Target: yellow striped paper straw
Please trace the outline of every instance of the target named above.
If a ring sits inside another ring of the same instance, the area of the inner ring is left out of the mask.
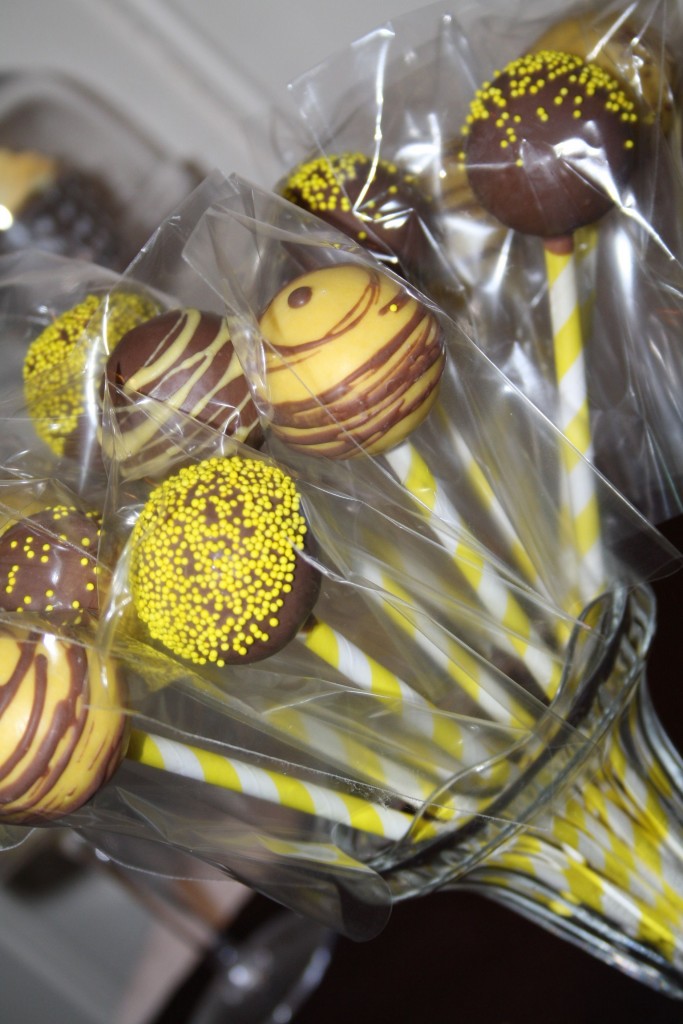
[[[447,778],[446,770],[438,771],[430,758],[420,759],[411,741],[409,748],[398,752],[401,761],[391,757],[390,744],[385,741],[386,750],[379,754],[375,748],[377,736],[370,733],[363,741],[364,725],[361,715],[358,721],[347,724],[338,719],[333,726],[310,714],[304,715],[292,707],[278,708],[263,713],[266,721],[276,726],[289,742],[295,741],[325,758],[326,763],[355,778],[359,777],[375,788],[380,788],[410,804],[419,806],[431,796],[437,786]],[[451,764],[451,772],[457,767]]]
[[[540,713],[540,708],[531,709],[520,693],[517,700],[510,692],[510,688],[503,685],[477,656],[461,642],[450,636],[441,636],[438,643],[423,632],[408,616],[405,609],[410,607],[410,598],[396,581],[392,579],[368,562],[362,567],[363,575],[379,589],[377,596],[389,617],[403,630],[437,667],[441,669],[470,700],[479,707],[482,713],[498,724],[514,729],[532,728]],[[399,607],[381,595],[390,594],[398,599]],[[527,698],[528,702],[534,703],[533,698]]]
[[[581,318],[585,337],[592,323],[596,299],[596,290],[594,286],[598,256],[599,227],[595,222],[578,228],[574,233],[574,250],[577,268],[580,268],[582,280],[591,282],[591,288],[580,299]]]
[[[596,848],[602,850],[606,874],[618,880],[621,886],[651,905],[665,918],[671,914],[674,919],[683,920],[683,896],[680,891],[681,877],[677,860],[672,861],[658,837],[632,820],[626,806],[619,806],[603,788],[589,783],[583,789],[584,807],[576,800],[568,802],[564,818],[568,824],[594,840]]]
[[[432,796],[433,790],[466,766],[488,761],[492,754],[479,729],[473,728],[472,720],[468,720],[466,729],[459,720],[459,716],[441,711],[414,689],[326,623],[315,620],[298,637],[309,649],[338,670],[356,687],[385,701],[392,715],[400,716],[409,729],[409,749],[403,749],[403,761],[421,770],[422,790],[416,788],[416,779],[405,778],[401,795],[422,793],[425,800]],[[459,670],[440,652],[432,648],[424,636],[411,630],[418,643],[433,656],[437,654],[443,670],[457,675]],[[465,683],[471,696],[482,698],[483,691],[472,683],[467,673],[461,670],[458,676],[461,684]],[[329,755],[339,747],[340,737],[330,736],[320,742],[321,749]],[[385,609],[392,620],[398,621],[405,632],[407,624],[388,604]],[[397,781],[398,775],[387,772],[385,778],[386,784]],[[376,778],[381,778],[382,765],[375,764]],[[468,654],[469,669],[475,668],[475,659]],[[501,716],[500,706],[495,704],[497,722]],[[447,757],[437,756],[437,751]]]
[[[577,559],[576,587],[578,599],[585,604],[599,593],[604,583],[604,571],[599,507],[591,463],[593,452],[586,378],[581,314],[572,241],[568,240],[568,246],[544,247],[549,290],[549,301],[558,394],[557,426],[577,451],[562,446],[562,457],[566,486],[564,520],[575,549],[573,553]]]
[[[452,453],[458,461],[471,488],[499,534],[510,556],[510,560],[517,568],[526,582],[536,591],[540,593],[544,592],[545,587],[536,567],[519,537],[514,525],[495,491],[461,433],[455,429],[442,407],[438,406],[435,412],[439,417],[443,429],[447,432],[449,444]],[[425,503],[432,501],[437,515],[443,502],[436,495]],[[444,519],[449,518],[444,504]],[[421,481],[424,488],[425,482]]]
[[[403,839],[413,824],[413,815],[354,795],[335,790],[276,771],[255,766],[241,760],[138,730],[133,730],[126,756],[135,762],[232,792],[239,793],[283,807],[317,817],[392,841]],[[416,827],[415,842],[431,838],[437,833],[433,821],[420,821]]]
[[[398,706],[404,702],[416,703],[421,707],[432,710],[433,706],[410,686],[379,662],[368,655],[341,633],[322,621],[316,619],[299,633],[299,639],[320,658],[334,667],[355,685],[365,691],[380,697],[395,700]]]
[[[548,652],[546,643],[539,636],[529,616],[515,596],[511,587],[498,575],[490,562],[467,540],[451,536],[438,526],[437,515],[430,518],[429,525],[437,540],[454,561],[470,588],[501,630],[500,635],[504,647],[523,662],[542,690],[551,700],[561,680],[562,668],[560,661]],[[407,444],[383,456],[405,488],[422,501],[438,494],[438,485],[425,461],[412,445]],[[452,509],[451,525],[460,531],[464,529],[460,521],[452,521],[457,513]]]
[[[542,900],[554,914],[564,916],[570,912],[563,909],[560,900],[564,900],[571,906],[584,906],[617,927],[626,935],[648,943],[660,951],[669,960],[680,959],[680,950],[676,956],[677,939],[682,923],[680,915],[667,913],[665,917],[661,916],[659,910],[632,893],[621,888],[618,881],[606,876],[600,868],[590,863],[583,854],[567,844],[557,846],[542,837],[521,834],[510,848],[503,850],[488,860],[481,872],[476,870],[466,884],[471,881],[476,885],[479,876],[484,883],[497,885],[503,890],[516,887],[515,878],[526,878],[539,883],[555,893],[556,897]],[[513,873],[510,881],[501,871]],[[541,896],[535,887],[534,898]]]
[[[316,620],[299,635],[308,648],[347,677],[356,687],[387,701],[389,709],[395,713],[409,718],[410,723],[416,734],[422,736],[452,754],[461,749],[465,737],[454,716],[441,711],[420,693],[377,661],[366,654],[344,636],[325,623]],[[396,615],[388,605],[386,610],[392,620],[396,622]],[[469,664],[474,665],[474,658],[469,658]]]

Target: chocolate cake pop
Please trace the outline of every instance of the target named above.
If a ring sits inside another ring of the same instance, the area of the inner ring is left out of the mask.
[[[289,201],[307,210],[353,239],[392,269],[405,276],[420,275],[420,267],[427,260],[433,245],[427,226],[430,220],[430,210],[427,198],[420,190],[416,176],[402,171],[394,164],[385,160],[373,160],[361,153],[344,153],[316,158],[297,166],[278,187],[278,191]]]
[[[130,242],[122,235],[120,204],[104,181],[93,173],[68,165],[63,161],[33,150],[14,150],[0,147],[0,255],[31,247],[121,270],[133,255]]]
[[[296,635],[313,608],[319,592],[319,572],[302,554],[306,546],[307,525],[300,509],[300,499],[293,480],[281,470],[263,461],[236,456],[228,458],[214,457],[185,467],[159,485],[150,495],[131,534],[129,579],[134,608],[150,637],[177,656],[196,665],[246,663],[263,659],[277,652]]]
[[[59,457],[69,453],[72,448],[78,449],[78,437],[83,428],[86,401],[84,379],[90,352],[85,337],[95,337],[106,329],[106,345],[111,350],[129,329],[142,320],[148,319],[159,312],[159,305],[147,296],[133,292],[114,292],[105,300],[103,296],[91,294],[75,306],[60,315],[35,338],[28,348],[23,367],[24,392],[29,413],[33,417],[37,434]]]
[[[133,463],[137,475],[161,470],[177,448],[165,435],[159,418],[168,410],[169,418],[177,410],[219,432],[230,435],[255,448],[262,442],[262,433],[256,408],[251,399],[249,387],[232,344],[225,319],[215,314],[192,309],[167,311],[132,328],[117,344],[108,360],[105,375],[112,406],[116,413],[116,432],[109,454]],[[140,396],[152,398],[163,405],[150,417],[140,405]]]
[[[111,777],[124,755],[127,734],[126,716],[122,710],[120,681],[112,665],[104,663],[94,649],[44,633],[30,632],[0,622],[0,821],[28,825],[57,819],[78,809]]]
[[[638,120],[633,99],[601,68],[572,55],[554,51],[543,51],[516,59],[476,93],[466,123],[464,155],[470,183],[481,204],[505,224],[518,231],[547,238],[571,235],[577,228],[596,221],[610,209],[633,170],[638,136]]]
[[[87,616],[97,615],[99,607],[98,577],[101,572],[97,557],[101,521],[95,512],[85,513],[74,507],[58,505],[27,517],[9,527],[0,537],[0,609],[20,613],[28,612],[48,616],[53,625],[80,624]]]
[[[674,105],[675,60],[652,25],[639,26],[629,19],[594,11],[578,17],[571,16],[554,23],[535,40],[528,51],[558,50],[576,55],[586,60],[597,64],[618,81],[626,93],[634,95],[641,123],[657,123],[665,135],[672,129]]]
[[[259,322],[266,343],[266,373],[273,431],[287,443],[313,454],[342,458],[385,451],[401,442],[424,419],[435,400],[445,358],[443,336],[437,319],[430,310],[379,269],[360,264],[343,264],[313,271],[290,282],[273,299]]]

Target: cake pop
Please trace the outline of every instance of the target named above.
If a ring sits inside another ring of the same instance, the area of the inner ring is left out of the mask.
[[[266,343],[266,371],[272,431],[288,443],[312,454],[338,458],[383,452],[396,445],[421,423],[435,400],[445,359],[443,335],[435,314],[383,271],[364,264],[342,264],[316,270],[290,281],[272,300],[259,322]]]
[[[624,91],[635,98],[640,119],[646,123],[658,123],[665,135],[673,128],[675,64],[672,53],[664,44],[656,29],[652,25],[640,26],[630,20],[595,11],[579,17],[571,16],[555,22],[538,37],[530,47],[529,51],[559,50],[573,54],[600,66],[621,84]]]
[[[131,243],[121,231],[121,204],[103,179],[94,174],[35,150],[15,150],[3,146],[0,150],[0,206],[4,214],[0,226],[0,255],[28,248],[35,248],[121,270],[132,256]]]
[[[162,417],[172,417],[176,410],[221,433],[228,434],[253,447],[258,447],[263,439],[257,409],[251,399],[249,387],[232,344],[225,319],[215,314],[194,309],[177,309],[162,313],[132,328],[116,345],[106,365],[105,378],[111,403],[116,415],[116,431],[111,443],[104,442],[109,454],[125,460],[135,468],[126,468],[126,475],[160,472],[178,450],[170,438],[164,435]],[[148,416],[140,406],[140,396],[160,402],[156,417]]]
[[[28,612],[47,615],[53,624],[80,624],[88,615],[97,615],[99,608],[98,578],[102,571],[96,559],[100,532],[100,516],[93,512],[85,513],[74,507],[56,505],[25,518],[11,526],[0,537],[0,609],[20,613]]]
[[[428,200],[419,188],[416,176],[400,170],[395,164],[383,159],[373,160],[365,154],[346,152],[336,155],[321,156],[300,164],[277,186],[280,193],[294,204],[307,210],[356,241],[374,256],[403,276],[420,276],[420,270],[434,244],[426,226],[430,221]]]
[[[123,757],[127,734],[126,717],[121,704],[121,681],[116,670],[90,646],[83,646],[48,633],[26,630],[0,622],[0,820],[17,824],[38,824],[59,818],[79,808],[111,777]]]
[[[316,602],[320,586],[318,569],[304,556],[307,529],[294,481],[278,468],[260,460],[235,456],[228,458],[214,457],[184,467],[153,490],[135,525],[131,536],[130,585],[135,611],[151,637],[173,654],[196,665],[246,663],[266,658],[285,646],[298,632]]]
[[[638,120],[634,100],[598,65],[584,62],[580,57],[555,51],[543,51],[518,58],[479,89],[472,103],[465,127],[464,157],[469,181],[481,204],[503,223],[521,232],[548,238],[571,235],[577,228],[595,222],[613,206],[633,170],[637,151]]]
[[[33,417],[37,434],[57,456],[78,454],[80,434],[89,432],[83,421],[87,420],[84,378],[88,367],[89,348],[82,343],[88,334],[106,331],[106,346],[111,349],[133,325],[156,314],[159,310],[158,303],[139,293],[122,291],[111,294],[108,298],[92,293],[76,305],[58,316],[32,341],[25,356],[23,368],[24,392],[29,413]]]

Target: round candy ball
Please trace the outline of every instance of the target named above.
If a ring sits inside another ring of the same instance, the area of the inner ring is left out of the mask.
[[[0,232],[0,256],[29,248],[38,249],[120,270],[124,268],[134,254],[131,241],[122,229],[123,213],[120,201],[105,181],[91,170],[85,170],[36,150],[15,150],[0,146],[0,203],[12,216]]]
[[[33,418],[37,434],[57,456],[79,454],[79,438],[90,435],[87,411],[87,373],[94,342],[102,340],[110,350],[133,325],[156,314],[159,310],[158,304],[143,295],[131,292],[116,292],[105,298],[93,293],[75,306],[60,315],[35,338],[28,348],[23,367],[24,392],[29,413]]]
[[[292,281],[275,296],[259,322],[266,342],[266,373],[273,431],[287,443],[311,454],[340,458],[384,452],[399,443],[422,422],[435,400],[445,360],[444,339],[438,320],[429,309],[383,272],[362,264],[343,264],[310,272]]]
[[[111,777],[124,755],[127,736],[126,717],[122,709],[120,680],[112,666],[103,663],[95,651],[47,634],[25,631],[0,623],[0,803],[0,820],[17,824],[32,825],[60,818],[76,810],[96,793]]]
[[[348,152],[313,159],[296,167],[279,186],[280,193],[294,204],[307,210],[354,240],[377,258],[405,277],[419,274],[433,246],[428,227],[431,215],[428,200],[420,190],[417,177],[401,170],[394,164],[385,160],[374,161],[364,154]]]
[[[95,513],[85,513],[74,507],[58,505],[27,517],[9,528],[0,537],[0,609],[19,613],[29,612],[47,616],[55,625],[80,624],[87,616],[97,616],[99,609],[98,579],[100,572],[97,557],[100,532],[100,517]]]
[[[179,309],[165,312],[132,328],[116,345],[106,364],[106,380],[112,405],[116,412],[116,433],[109,454],[133,462],[138,461],[137,473],[161,471],[169,457],[178,450],[164,431],[164,423],[173,420],[174,413],[178,411],[212,428],[253,446],[261,444],[262,436],[257,410],[251,398],[248,384],[232,344],[226,320],[218,315],[193,309]],[[159,404],[149,416],[139,396],[155,399]]]
[[[557,50],[574,54],[599,65],[620,82],[625,91],[635,98],[641,120],[651,124],[658,123],[663,133],[668,134],[673,126],[675,99],[676,60],[652,25],[642,26],[628,19],[624,20],[614,12],[597,16],[594,11],[581,17],[571,16],[562,19],[549,26],[530,48],[530,51]]]
[[[262,461],[235,456],[230,458],[215,457],[184,467],[152,491],[132,531],[129,577],[134,608],[150,637],[178,657],[197,665],[256,662],[277,652],[295,636],[311,612],[319,594],[319,572],[302,554],[306,547],[307,528],[294,481],[280,469]]]
[[[469,181],[481,204],[503,223],[517,231],[549,238],[569,235],[582,226],[596,221],[611,208],[634,169],[639,122],[633,102],[616,80],[596,64],[584,62],[580,57],[556,51],[542,51],[516,59],[477,92],[466,123],[464,153]]]

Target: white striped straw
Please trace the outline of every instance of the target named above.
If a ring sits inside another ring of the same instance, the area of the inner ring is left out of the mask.
[[[436,411],[439,415],[442,429],[447,432],[449,448],[461,466],[470,486],[498,532],[510,555],[512,561],[530,586],[539,593],[545,592],[545,586],[526,548],[520,539],[516,529],[498,496],[466,442],[461,432],[455,429],[442,408],[438,407]],[[439,499],[439,504],[443,506],[443,518],[447,521],[454,510],[452,503]]]
[[[552,699],[560,682],[562,669],[559,661],[548,653],[545,642],[540,638],[530,618],[513,593],[512,588],[496,572],[492,564],[466,539],[459,539],[440,528],[436,515],[430,517],[429,525],[439,543],[454,561],[463,577],[482,605],[501,628],[499,635],[504,647],[523,662],[542,690]],[[427,465],[412,445],[407,443],[385,455],[386,461],[400,481],[407,489],[415,485],[416,479],[427,482],[426,492],[436,496],[439,488]],[[451,525],[459,531],[464,529],[454,509]],[[414,496],[423,501],[418,490]]]
[[[438,643],[408,618],[406,609],[410,607],[409,597],[396,582],[368,561],[362,567],[362,574],[377,588],[376,595],[384,610],[395,623],[401,627],[424,652],[430,660],[446,673],[470,700],[480,708],[482,713],[495,722],[514,729],[532,727],[536,719],[532,712],[511,694],[511,686],[497,678],[473,652],[459,641],[450,636],[441,635]],[[399,606],[388,600],[385,594],[390,594],[398,599]]]
[[[564,471],[566,522],[574,550],[567,553],[568,564],[572,556],[576,563],[575,583],[579,599],[584,604],[594,598],[604,585],[604,571],[600,516],[594,474],[590,463],[593,456],[580,304],[572,242],[565,249],[544,247],[549,290],[549,304],[552,329],[558,397],[557,426],[577,451],[563,445],[561,456]]]
[[[362,713],[357,722],[352,723],[353,733],[349,734],[349,726],[337,719],[334,727],[309,714],[303,715],[291,706],[263,713],[265,720],[275,725],[288,741],[297,741],[318,755],[323,755],[327,763],[354,777],[360,777],[374,787],[387,791],[407,802],[418,806],[429,798],[437,786],[448,776],[444,770],[438,771],[430,758],[420,760],[412,746],[400,752],[402,760],[393,759],[388,748],[383,754],[371,749],[375,735],[368,736],[364,743]]]
[[[133,761],[183,777],[311,815],[392,841],[403,839],[413,824],[412,815],[354,795],[330,789],[309,781],[304,781],[274,770],[261,768],[238,759],[133,729],[126,757]],[[421,820],[416,827],[415,841],[431,838],[437,833],[433,822]]]
[[[448,779],[473,766],[488,762],[499,750],[492,750],[486,732],[470,718],[465,726],[463,716],[444,712],[326,623],[315,621],[298,637],[308,648],[347,677],[354,686],[385,701],[389,712],[402,718],[409,730],[408,749],[403,749],[402,758],[405,768],[387,758],[386,771],[365,746],[368,755],[366,768],[373,768],[375,778],[381,779],[398,794],[408,799],[421,795],[425,801],[431,799],[435,788],[447,783]],[[410,633],[433,658],[438,657],[441,669],[463,681],[467,675],[437,649],[417,630]],[[324,740],[317,736],[312,739],[328,757],[339,748],[341,737],[330,736]],[[397,619],[405,632],[408,624],[388,604],[385,609],[391,617]],[[468,680],[468,691],[480,698],[487,695]],[[359,765],[363,764],[363,751],[355,747],[354,752]],[[500,723],[501,709],[496,703],[495,721]],[[317,729],[317,723],[306,729],[305,735],[310,738],[312,729]],[[436,749],[446,755],[445,760],[436,756]],[[469,804],[469,810],[482,810],[478,805]],[[473,668],[476,661],[470,654],[468,660]],[[512,731],[516,733],[520,724],[516,722]],[[284,718],[285,731],[289,732],[289,725]],[[397,789],[398,780],[402,776],[403,780]]]
[[[607,919],[626,935],[641,940],[645,937],[668,955],[676,948],[675,932],[666,920],[660,917],[657,911],[620,886],[620,879],[607,877],[589,863],[582,853],[568,844],[558,846],[541,837],[521,834],[512,846],[505,848],[488,859],[480,874],[482,881],[500,886],[504,890],[507,886],[506,879],[499,870],[536,881],[552,890],[547,904],[553,913],[563,913],[558,908],[558,896],[565,899],[573,906],[584,906]],[[478,873],[474,871],[472,879],[476,886]],[[534,897],[542,899],[542,894],[535,889]]]

